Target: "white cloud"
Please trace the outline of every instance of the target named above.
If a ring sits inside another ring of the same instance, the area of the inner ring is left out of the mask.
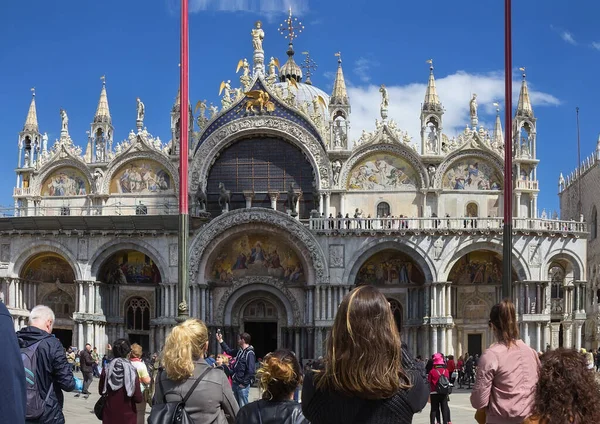
[[[562,31],[561,34],[561,38],[566,42],[572,45],[577,45],[577,43],[573,36],[571,32],[567,31]]]
[[[592,42],[591,45],[591,47],[595,49],[600,51],[600,42]]]
[[[458,70],[458,72],[436,80],[437,91],[445,110],[443,117],[443,132],[450,136],[458,134],[469,122],[469,103],[472,93],[476,93],[479,107],[479,121],[491,131],[495,116],[494,102],[502,102],[504,95],[504,76],[502,72],[492,72],[484,74],[473,74]],[[386,85],[389,96],[389,118],[394,119],[401,129],[408,131],[414,142],[420,142],[420,111],[426,88],[426,82],[403,85]],[[380,108],[381,96],[378,85],[369,84],[361,86],[348,86],[348,93],[352,107],[350,140],[358,139],[363,129],[371,132],[375,126],[375,119],[380,117]],[[532,84],[528,83],[529,92],[534,110],[538,107],[560,105],[560,100],[548,93],[532,90]],[[513,82],[513,100],[516,107],[521,84],[519,79]],[[428,76],[424,75],[425,82]]]
[[[262,15],[269,16],[287,13],[290,7],[294,15],[299,16],[308,11],[308,0],[190,0],[190,12],[193,13],[210,10],[210,11],[227,12],[250,12]]]
[[[355,62],[353,71],[359,78],[363,83],[367,83],[371,81],[370,70],[371,68],[378,65],[378,63],[372,60],[365,57],[361,57]]]

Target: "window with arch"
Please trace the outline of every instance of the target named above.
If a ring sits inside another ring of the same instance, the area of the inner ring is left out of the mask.
[[[277,319],[278,315],[277,310],[271,303],[261,300],[256,300],[246,306],[243,314],[244,318],[259,319]]]
[[[150,331],[150,306],[147,300],[140,297],[129,299],[126,306],[126,326],[128,330]]]
[[[389,215],[390,213],[390,205],[386,202],[380,202],[377,206],[377,217],[385,217]]]
[[[598,221],[597,210],[595,206],[594,206],[592,211],[592,215],[591,219],[590,224],[591,239],[593,240],[597,238],[598,232]]]
[[[552,264],[549,270],[549,278],[551,285],[551,299],[562,299],[563,295],[565,275],[565,270],[561,265],[554,263],[556,264]]]
[[[478,207],[477,203],[473,202],[471,202],[467,204],[466,209],[466,216],[469,217],[477,217],[479,216],[478,211]]]
[[[61,290],[57,290],[50,293],[45,297],[43,304],[47,306],[53,310],[55,314],[56,318],[71,318],[71,315],[74,311],[74,302],[72,297],[66,292]]]

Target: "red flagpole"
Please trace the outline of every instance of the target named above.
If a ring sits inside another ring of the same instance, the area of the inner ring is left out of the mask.
[[[505,0],[505,129],[506,139],[505,143],[504,172],[504,199],[503,203],[504,209],[503,248],[503,263],[502,296],[510,298],[512,294],[512,213],[513,180],[512,159],[513,140],[512,131],[512,43],[511,0]]]
[[[188,147],[189,125],[189,42],[188,13],[188,0],[181,0],[181,30],[180,53],[180,133],[179,137],[180,143],[179,153],[180,157],[179,172],[179,232],[178,255],[178,297],[179,301],[178,312],[178,320],[185,320],[188,316],[188,247],[189,225],[188,202]]]

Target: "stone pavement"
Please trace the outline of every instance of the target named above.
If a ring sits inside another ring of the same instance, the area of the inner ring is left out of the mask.
[[[82,397],[78,398],[74,398],[74,393],[65,393],[65,401],[64,412],[66,420],[66,424],[98,424],[99,422],[93,413],[93,407],[98,398],[98,379],[94,379],[94,381],[90,387],[92,394],[87,400]],[[457,390],[451,397],[450,405],[452,422],[455,424],[467,424],[476,423],[474,419],[474,411],[471,406],[469,399],[470,391],[464,390]],[[413,424],[429,424],[429,415],[430,407],[428,404],[422,413],[415,415],[413,420]],[[252,388],[250,394],[250,400],[256,400],[258,397],[258,389]],[[149,407],[146,412],[149,413],[150,409]]]

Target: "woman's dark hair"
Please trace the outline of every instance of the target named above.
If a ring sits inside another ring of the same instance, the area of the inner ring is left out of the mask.
[[[600,422],[600,387],[596,381],[594,372],[587,368],[586,357],[573,349],[560,348],[544,353],[541,357],[541,366],[538,383],[536,389],[534,413],[542,419],[546,419],[548,424],[562,424],[566,423],[579,424]]]
[[[257,371],[257,375],[260,387],[263,391],[262,398],[265,400],[282,401],[288,399],[289,397],[302,382],[302,375],[299,363],[294,354],[289,350],[283,348],[272,353],[267,354],[262,362],[261,368]]]
[[[519,337],[519,331],[516,318],[516,312],[514,304],[508,299],[504,299],[499,303],[493,306],[490,313],[490,322],[494,327],[498,340],[508,345],[513,344]]]
[[[365,285],[354,289],[344,297],[336,314],[333,326],[327,341],[326,355],[324,359],[324,369],[315,375],[316,387],[321,390],[337,391],[349,396],[353,396],[365,399],[384,399],[392,397],[401,390],[410,388],[410,381],[403,368],[403,357],[400,337],[389,302],[381,292],[373,286]]]
[[[131,351],[131,345],[129,341],[125,339],[119,339],[114,342],[112,346],[112,350],[114,358],[127,358],[129,354]]]

